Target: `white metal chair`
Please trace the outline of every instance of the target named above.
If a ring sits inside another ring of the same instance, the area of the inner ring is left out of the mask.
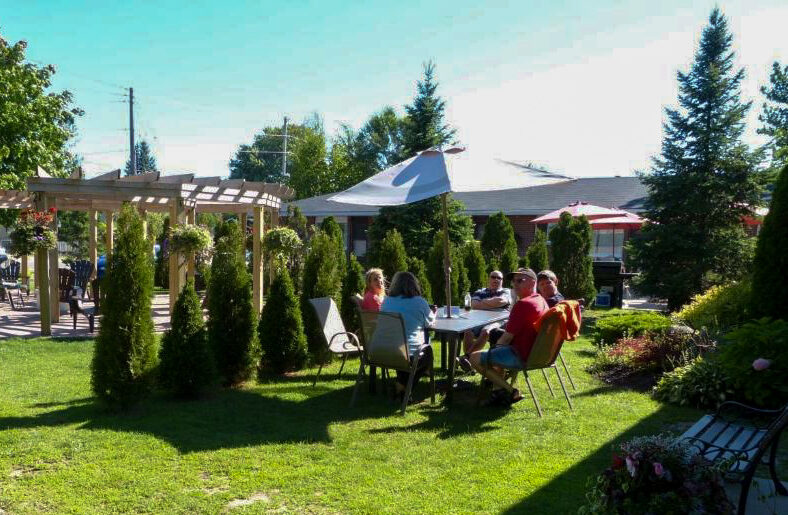
[[[340,377],[348,356],[353,353],[361,353],[362,349],[358,337],[353,333],[346,330],[338,309],[332,298],[328,297],[310,299],[309,301],[313,308],[321,325],[327,346],[330,352],[342,356],[342,363],[338,374],[338,378]],[[314,387],[324,365],[321,364],[313,382]],[[363,367],[363,355],[362,357],[362,369]]]

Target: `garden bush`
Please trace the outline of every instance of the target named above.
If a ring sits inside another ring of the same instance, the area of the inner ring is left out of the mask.
[[[723,401],[734,399],[734,392],[729,379],[718,360],[713,356],[699,356],[689,363],[664,374],[655,387],[653,394],[656,399],[679,405],[705,409],[716,409]]]
[[[602,347],[598,352],[594,363],[591,367],[591,372],[602,371],[615,367],[623,368],[627,372],[665,372],[687,363],[699,354],[699,350],[695,344],[693,335],[681,333],[666,333],[652,334],[647,333],[637,336],[628,336],[620,338],[614,345]]]
[[[91,369],[91,379],[93,391],[100,399],[118,407],[125,408],[138,401],[150,390],[157,359],[157,342],[155,338],[151,307],[153,284],[153,271],[150,248],[143,230],[142,218],[131,204],[124,203],[117,221],[117,233],[115,237],[115,248],[109,258],[105,276],[102,281],[102,319],[95,346]]]
[[[247,269],[245,261],[245,237],[237,220],[230,220],[217,227],[215,250],[211,266],[208,302],[208,334],[217,370],[225,385],[235,385],[249,378],[259,357],[259,348],[256,327],[257,319],[252,302],[252,278]]]
[[[467,275],[469,291],[472,293],[481,288],[486,287],[488,282],[487,277],[486,263],[479,242],[475,240],[469,240],[463,248],[463,262]]]
[[[726,335],[723,342],[719,347],[719,354],[718,358],[723,369],[731,381],[732,387],[743,402],[766,408],[781,408],[788,400],[788,321],[764,318],[746,324]]]
[[[544,231],[536,229],[534,239],[526,251],[526,259],[529,267],[537,273],[548,268],[549,264],[547,242],[547,238]]]
[[[408,258],[408,265],[407,270],[412,273],[417,279],[421,287],[422,295],[430,304],[433,298],[432,293],[431,285],[428,278],[425,263],[417,257],[413,256]]]
[[[751,284],[749,280],[719,286],[715,286],[696,296],[676,314],[676,317],[689,325],[693,328],[699,330],[703,328],[716,332],[739,325],[744,322],[751,319],[750,305],[751,301]]]
[[[444,250],[443,231],[438,231],[435,236],[433,246],[429,254],[427,264],[427,274],[431,289],[433,303],[441,306],[446,304],[445,285]],[[466,292],[460,290],[460,275],[464,267],[457,266],[460,262],[460,257],[459,253],[455,247],[451,246],[450,249],[452,264],[450,278],[450,283],[452,295],[452,305],[459,306]],[[467,283],[467,274],[465,280]]]
[[[174,307],[171,319],[171,328],[165,332],[161,340],[159,376],[162,386],[173,391],[177,395],[183,397],[195,397],[212,381],[214,371],[212,354],[208,345],[207,332],[203,317],[200,299],[194,287],[194,282],[190,280],[180,293]]]
[[[366,288],[364,270],[358,261],[355,255],[351,253],[342,287],[342,291],[341,295],[343,300],[341,314],[346,330],[353,332],[359,331],[361,326],[357,311],[356,304],[351,300],[354,295],[359,294],[363,296]]]
[[[556,274],[560,282],[560,290],[567,299],[584,299],[589,306],[596,293],[592,267],[591,248],[592,230],[585,216],[573,217],[568,212],[562,212],[558,223],[550,232],[549,237],[551,244],[551,268]]]
[[[300,307],[287,268],[280,267],[268,293],[268,297],[262,312],[258,329],[259,337],[263,353],[260,371],[267,370],[279,374],[293,370],[297,370],[303,367],[307,358],[307,346]]]
[[[382,269],[386,278],[391,279],[396,272],[407,270],[407,254],[401,234],[395,228],[388,231],[383,239],[376,245],[371,254],[370,261],[374,266]]]
[[[726,514],[733,513],[733,506],[726,495],[721,469],[709,463],[686,442],[679,442],[671,435],[654,436],[638,437],[624,443],[614,452],[611,466],[598,476],[589,478],[587,498],[588,503],[578,511],[582,514],[622,514],[703,513]]]
[[[326,363],[330,361],[331,355],[326,346],[321,326],[308,300],[313,298],[330,297],[334,300],[341,312],[343,306],[341,295],[342,281],[345,270],[340,267],[342,261],[337,256],[338,252],[343,253],[336,245],[334,240],[324,232],[319,231],[311,238],[311,246],[304,266],[301,302],[301,308],[308,345],[309,354],[315,363]]]
[[[484,232],[481,241],[482,252],[487,263],[488,271],[495,269],[501,270],[505,275],[516,269],[518,262],[517,244],[515,239],[513,227],[508,217],[503,212],[499,212],[489,217],[484,227]]]
[[[600,318],[596,321],[593,335],[595,343],[599,345],[605,343],[610,344],[625,336],[639,336],[645,333],[661,333],[667,330],[671,326],[671,322],[669,318],[658,313],[647,311],[633,311],[624,313],[606,316]]]

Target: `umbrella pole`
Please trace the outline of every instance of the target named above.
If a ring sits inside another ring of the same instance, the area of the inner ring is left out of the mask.
[[[451,276],[451,259],[449,249],[448,220],[447,193],[443,193],[441,196],[442,203],[443,223],[444,251],[445,285],[445,290],[447,310],[446,317],[451,319],[451,284],[450,280]]]

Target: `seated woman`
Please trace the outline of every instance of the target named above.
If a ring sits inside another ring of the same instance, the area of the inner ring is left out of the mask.
[[[388,295],[383,302],[380,310],[384,312],[394,312],[401,313],[404,323],[409,355],[412,360],[424,341],[424,327],[434,321],[435,315],[427,302],[421,295],[421,288],[415,276],[409,272],[401,271],[394,275]],[[433,360],[432,347],[428,347],[419,362],[414,380],[417,381],[426,371]],[[408,372],[397,371],[396,391],[400,396],[404,395],[408,378]]]
[[[366,281],[366,286],[360,309],[374,311],[380,311],[383,302],[385,297],[385,291],[384,287],[385,283],[383,272],[380,268],[371,268],[366,273],[365,279]]]

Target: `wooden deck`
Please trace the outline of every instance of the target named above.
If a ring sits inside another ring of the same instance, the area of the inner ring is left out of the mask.
[[[31,294],[29,300],[25,298],[24,306],[19,305],[18,298],[15,298],[16,310],[11,310],[10,305],[7,301],[0,302],[0,339],[13,338],[31,338],[40,336],[40,324],[39,313],[35,299],[35,294]],[[87,319],[83,316],[78,316],[76,330],[72,329],[73,323],[71,316],[66,313],[60,317],[60,322],[51,324],[52,337],[71,337],[88,338],[97,336],[101,318],[96,319],[96,328],[93,334],[89,333]],[[167,292],[154,295],[152,308],[155,331],[162,332],[169,328],[170,319],[169,314],[169,297]],[[91,302],[87,301],[85,306],[90,306]]]

